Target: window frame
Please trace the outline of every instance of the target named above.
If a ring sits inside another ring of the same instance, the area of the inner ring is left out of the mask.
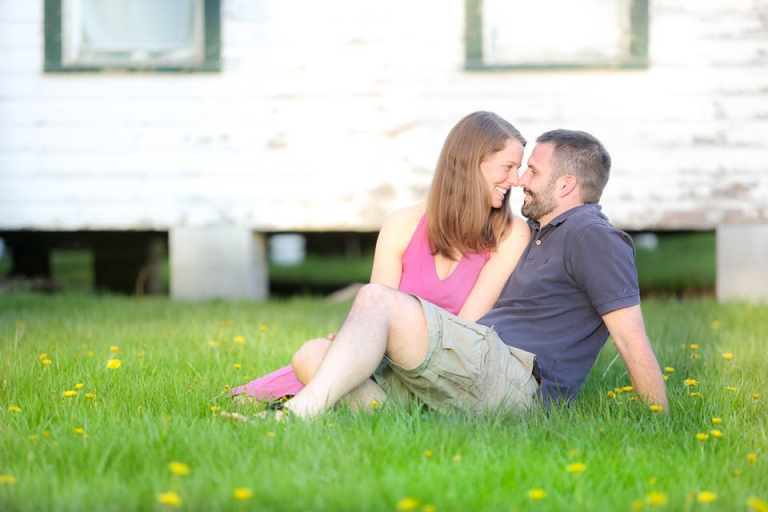
[[[640,69],[648,67],[648,25],[649,21],[648,0],[630,0],[630,17],[631,35],[629,55],[618,63],[559,63],[555,62],[538,64],[486,64],[483,60],[483,0],[465,0],[465,70],[527,70],[584,69]]]
[[[44,0],[44,73],[95,72],[108,71],[161,73],[165,72],[216,72],[221,71],[221,0],[203,0],[204,26],[204,56],[202,64],[192,65],[132,65],[64,66],[62,60],[62,0]]]

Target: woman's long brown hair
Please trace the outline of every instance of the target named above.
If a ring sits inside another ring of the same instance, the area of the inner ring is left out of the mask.
[[[511,224],[512,215],[508,203],[509,194],[505,195],[500,208],[492,208],[489,190],[480,170],[480,162],[488,156],[503,149],[508,139],[518,140],[524,147],[527,142],[513,125],[494,113],[480,111],[468,115],[456,124],[447,137],[439,158],[427,201],[427,232],[432,252],[454,260],[468,252],[479,252],[495,249]]]

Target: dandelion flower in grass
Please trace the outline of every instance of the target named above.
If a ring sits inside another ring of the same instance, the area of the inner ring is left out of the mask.
[[[221,406],[211,406],[210,409],[213,412],[219,412],[221,408],[219,407]]]
[[[648,503],[652,506],[662,506],[666,504],[668,500],[667,494],[662,492],[656,491],[652,491],[647,495],[647,499]]]
[[[397,510],[404,511],[409,511],[416,510],[419,506],[419,501],[414,498],[410,497],[405,497],[398,501],[397,506]]]
[[[267,326],[262,324],[262,325],[259,326],[259,330],[260,332],[264,332],[267,331]]]
[[[87,355],[88,357],[92,357],[96,354],[94,353],[96,352],[88,350]]]
[[[665,368],[665,372],[668,373],[672,373],[676,370],[672,367],[668,366],[666,367]]]
[[[669,376],[667,375],[663,375],[664,382],[665,380],[666,382],[669,378]]]
[[[733,477],[737,478],[740,477],[742,472],[740,472],[742,471],[737,469],[732,472]]]
[[[10,406],[9,405],[8,410],[13,413],[17,413],[21,412],[22,409],[20,407],[16,406]]]
[[[462,458],[463,457],[459,454],[457,454],[453,457],[453,461],[456,463],[457,463],[461,462]]]
[[[49,359],[44,359],[42,362],[43,365],[47,367],[48,366],[52,364],[52,361]]]
[[[117,369],[121,367],[121,360],[115,359],[110,359],[107,363],[107,368],[110,369]]]
[[[93,393],[86,393],[85,396],[86,398],[91,399],[95,399],[96,397],[97,396]]]
[[[236,343],[241,344],[241,345],[245,343],[245,338],[242,336],[238,335],[233,338],[233,341]]]
[[[732,386],[728,386],[727,385],[726,390],[732,392],[736,392],[737,390],[737,388]]]
[[[566,467],[566,471],[569,473],[579,473],[585,471],[587,467],[585,463],[576,462],[578,463],[574,463],[570,464]]]
[[[9,484],[11,485],[16,483],[16,479],[13,476],[9,475],[0,475],[0,484]]]
[[[624,386],[622,389],[623,391],[628,393],[633,391],[635,389],[631,386]]]
[[[753,510],[757,512],[768,512],[768,502],[762,500],[752,495],[747,501],[747,505]]]
[[[733,358],[733,354],[728,352],[724,353],[723,352],[722,357],[727,361],[731,361]]]
[[[179,494],[173,491],[158,494],[157,498],[158,502],[171,507],[180,507],[182,504],[182,500]]]
[[[696,398],[701,398],[702,396],[703,395],[699,392],[694,392],[690,393],[690,396]]]
[[[243,366],[239,363],[235,363],[234,365],[235,369],[241,369],[242,367]]]
[[[184,463],[174,461],[169,463],[169,469],[172,474],[180,476],[184,476],[189,474],[190,469],[188,465]]]
[[[277,435],[273,432],[271,431],[266,435],[271,438],[275,438],[276,436]]]
[[[709,434],[705,433],[697,433],[696,435],[696,439],[703,442],[707,440],[709,436]]]
[[[696,379],[688,378],[683,381],[683,384],[689,387],[697,386],[698,385],[698,381],[694,380]]]
[[[714,438],[719,438],[723,436],[723,432],[717,429],[715,429],[710,431],[710,435]]]
[[[697,500],[701,503],[710,503],[716,501],[717,497],[716,493],[709,491],[702,491],[697,495]]]
[[[111,346],[110,349],[111,352],[114,353],[118,351],[119,349],[119,347],[115,346]]]
[[[209,346],[212,347],[218,347],[219,345],[219,341],[215,340],[209,340],[208,343]]]
[[[39,355],[39,359],[42,360],[47,358],[47,353],[42,353]]]
[[[420,510],[422,512],[436,512],[436,506],[432,504],[426,504],[422,506]]]
[[[372,408],[376,409],[377,408],[381,405],[380,404],[378,401],[374,400],[370,402],[370,404]]]
[[[530,499],[536,500],[540,500],[545,498],[546,497],[546,493],[543,489],[539,488],[535,488],[530,490],[529,490],[527,494]]]
[[[717,320],[715,320],[711,322],[711,327],[714,329],[719,329],[721,325],[721,323]]]
[[[79,390],[80,389],[84,387],[84,384],[82,383],[78,383],[75,385],[75,389]]]
[[[431,458],[433,456],[433,452],[431,450],[427,450],[424,452],[424,456],[427,458]]]
[[[663,407],[659,405],[651,405],[650,408],[651,411],[655,413],[661,412],[663,409]]]
[[[712,419],[712,423],[716,425],[718,425],[722,423],[722,418],[718,417],[713,417]]]
[[[615,398],[616,394],[612,391],[608,391],[606,394],[607,397],[611,398]]]
[[[691,344],[690,347],[690,349],[694,351],[698,349],[698,345],[696,344]]]
[[[752,396],[753,400],[757,401],[759,398],[759,394],[757,393],[753,393]]]
[[[79,427],[75,427],[77,428],[74,428],[74,432],[79,435],[83,435],[84,433],[84,429]]]
[[[757,455],[753,453],[749,453],[747,457],[749,463],[753,463],[756,462],[757,458]]]
[[[234,498],[238,500],[243,501],[250,499],[254,495],[250,488],[235,488],[233,492]]]
[[[76,395],[77,395],[77,391],[71,390],[67,390],[63,392],[63,395],[66,397],[72,397]]]

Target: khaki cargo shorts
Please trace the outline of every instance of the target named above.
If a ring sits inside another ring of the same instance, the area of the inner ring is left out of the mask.
[[[389,399],[399,403],[407,403],[416,398],[440,413],[449,414],[458,412],[480,414],[502,410],[522,412],[531,406],[538,384],[532,373],[535,360],[534,354],[506,345],[491,328],[461,319],[416,296],[421,302],[427,322],[430,336],[428,352],[424,361],[415,369],[405,369],[387,358],[374,375],[375,380],[387,393]]]

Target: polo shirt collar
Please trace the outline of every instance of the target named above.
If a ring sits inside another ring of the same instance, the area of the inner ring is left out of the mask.
[[[565,222],[568,218],[585,212],[591,210],[597,213],[601,212],[602,207],[598,204],[585,204],[572,208],[561,214],[548,223],[547,226],[555,227]],[[527,221],[531,230],[537,230],[541,228],[540,223],[529,218]]]

